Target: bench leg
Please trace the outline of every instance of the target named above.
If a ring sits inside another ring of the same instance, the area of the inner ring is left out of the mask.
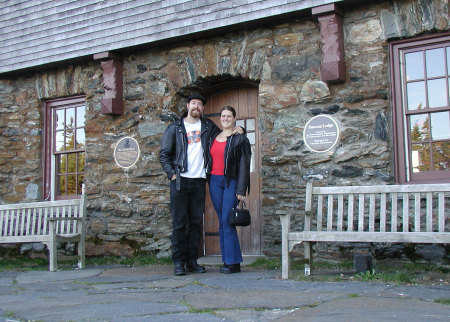
[[[284,215],[280,215],[280,219],[282,230],[282,279],[288,279],[289,277],[289,268],[290,264],[289,251],[289,247],[288,234],[290,227],[290,215],[286,214],[282,214]]]
[[[304,257],[307,261],[305,264],[305,276],[310,276],[311,272],[312,258],[312,247],[311,242],[305,242],[304,247]]]
[[[51,221],[49,222],[50,236],[50,241],[47,245],[49,252],[49,270],[53,272],[57,270],[57,245],[55,229],[55,223]]]
[[[83,237],[81,237],[79,242],[78,245],[78,254],[79,258],[78,267],[80,268],[84,268],[85,266],[85,242]]]

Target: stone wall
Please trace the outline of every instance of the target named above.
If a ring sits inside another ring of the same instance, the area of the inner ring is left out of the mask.
[[[94,61],[0,79],[0,203],[39,200],[41,196],[42,169],[41,164],[42,102],[48,99],[85,94],[87,107],[86,120],[86,186],[89,197],[88,212],[90,224],[87,255],[111,254],[127,256],[140,252],[170,255],[170,217],[167,181],[159,163],[160,139],[167,125],[184,110],[186,94],[193,90],[201,91],[220,81],[245,80],[259,83],[259,124],[262,146],[262,214],[264,218],[264,254],[280,254],[280,228],[276,210],[286,209],[296,214],[303,205],[304,188],[307,180],[314,178],[324,185],[393,183],[393,166],[389,71],[388,40],[401,37],[410,37],[449,29],[447,1],[404,1],[384,2],[374,5],[346,10],[344,18],[345,49],[347,78],[345,83],[330,85],[320,81],[321,45],[320,32],[317,19],[291,20],[283,23],[150,50],[127,53],[123,58],[125,107],[123,116],[100,115],[100,103],[103,94],[102,71],[99,63]],[[303,128],[309,118],[320,113],[331,114],[339,122],[341,133],[339,145],[327,153],[313,153],[306,148],[302,139]],[[132,136],[139,142],[142,157],[129,171],[117,167],[113,160],[114,144],[124,136]],[[293,223],[293,228],[302,226],[302,217],[296,216]]]

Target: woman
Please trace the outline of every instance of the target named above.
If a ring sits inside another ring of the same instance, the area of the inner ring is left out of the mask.
[[[238,203],[238,200],[244,200],[246,195],[250,188],[250,163],[251,151],[250,144],[247,138],[244,134],[233,135],[232,131],[235,125],[236,117],[236,112],[234,108],[230,106],[226,106],[222,108],[220,115],[220,122],[222,126],[222,132],[215,136],[211,137],[207,171],[209,180],[209,188],[211,200],[218,216],[219,222],[220,245],[222,256],[222,260],[224,264],[219,271],[226,274],[240,272],[240,264],[242,261],[242,256],[236,228],[229,225],[228,218],[229,211]]]

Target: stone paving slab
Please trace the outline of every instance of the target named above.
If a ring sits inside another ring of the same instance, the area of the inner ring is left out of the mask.
[[[330,321],[336,322],[361,321],[373,322],[386,321],[424,322],[437,321],[450,321],[450,307],[448,306],[409,299],[397,299],[377,297],[358,297],[352,298],[340,299],[336,301],[331,301],[315,307],[311,307],[301,308],[279,318],[278,321],[286,322],[289,321],[303,321],[307,322]]]
[[[446,285],[392,285],[384,283],[354,282],[317,282],[286,280],[280,279],[280,271],[245,269],[239,274],[220,274],[217,266],[209,267],[206,274],[192,274],[174,277],[172,266],[157,266],[88,268],[81,270],[50,272],[17,272],[0,274],[0,321],[175,321],[270,321],[274,320],[289,321],[350,321],[373,321],[377,320],[408,321],[414,316],[414,322],[450,320],[450,306],[433,302],[437,299],[450,299],[450,287]]]

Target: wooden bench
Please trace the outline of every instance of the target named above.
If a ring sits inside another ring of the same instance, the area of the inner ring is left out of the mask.
[[[290,253],[297,244],[304,243],[305,275],[309,275],[312,262],[312,242],[353,242],[386,243],[450,243],[450,184],[392,185],[315,187],[310,181],[306,187],[305,214],[303,231],[291,231],[290,225],[291,219],[289,214],[279,212],[282,229],[282,279],[289,278]]]
[[[86,196],[82,195],[80,199],[65,200],[12,204],[0,205],[0,243],[34,243],[39,242],[43,243],[47,246],[49,253],[49,271],[57,271],[57,242],[78,242],[78,266],[83,269],[85,265],[85,242],[86,220]]]

